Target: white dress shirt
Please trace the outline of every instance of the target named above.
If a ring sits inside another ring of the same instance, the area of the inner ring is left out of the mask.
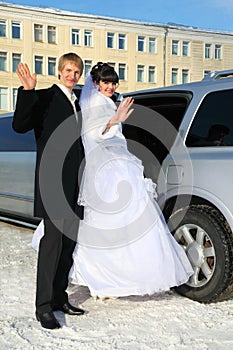
[[[74,92],[73,91],[71,92],[62,84],[58,83],[57,85],[63,92],[67,97],[68,99],[71,103],[73,107],[74,111],[74,113],[77,119],[78,119],[78,116],[75,104],[75,101],[77,98]]]

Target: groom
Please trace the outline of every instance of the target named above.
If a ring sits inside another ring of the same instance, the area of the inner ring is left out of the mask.
[[[79,168],[84,156],[81,138],[71,142],[72,135],[80,135],[81,120],[78,114],[79,108],[73,89],[78,82],[83,72],[83,63],[80,57],[74,53],[68,53],[61,56],[58,64],[59,82],[46,89],[35,90],[36,84],[36,74],[31,74],[27,64],[20,63],[16,72],[22,84],[18,91],[16,107],[12,126],[16,132],[21,133],[34,129],[37,146],[37,155],[35,177],[35,192],[34,215],[44,219],[44,235],[40,242],[37,271],[36,308],[36,318],[44,328],[53,329],[62,327],[52,312],[58,310],[70,315],[82,315],[85,311],[70,304],[66,290],[68,285],[68,274],[73,263],[72,254],[76,244],[74,234],[78,232],[79,218],[82,218],[82,208],[77,206]],[[71,235],[70,228],[74,228]]]

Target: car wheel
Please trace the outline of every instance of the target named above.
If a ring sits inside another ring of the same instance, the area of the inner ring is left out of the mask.
[[[169,217],[168,225],[177,242],[183,246],[194,269],[194,273],[186,284],[175,288],[177,292],[196,301],[209,303],[224,300],[233,295],[233,235],[223,216],[218,211],[211,207],[204,205],[194,205],[178,210]]]

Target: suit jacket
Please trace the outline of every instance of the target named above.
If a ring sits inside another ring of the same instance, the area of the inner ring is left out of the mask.
[[[80,135],[81,131],[81,114],[78,112],[78,123],[74,113],[73,106],[66,96],[56,84],[47,89],[29,90],[24,90],[21,86],[18,91],[17,101],[12,126],[15,131],[21,133],[34,129],[37,147],[37,154],[35,176],[35,188],[34,215],[42,218],[59,219],[70,218],[75,211],[82,219],[82,210],[77,205],[79,171],[81,163],[84,157],[84,153]],[[79,105],[76,110],[80,111]]]

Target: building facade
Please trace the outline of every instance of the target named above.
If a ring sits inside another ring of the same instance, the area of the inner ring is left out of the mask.
[[[56,9],[24,6],[0,3],[0,113],[14,110],[18,88],[20,82],[15,72],[19,62],[26,62],[32,71],[37,73],[37,88],[43,88],[57,82],[57,63],[59,56],[67,52],[75,52],[82,57],[85,67],[85,72],[79,83],[84,84],[84,76],[91,66],[99,61],[107,62],[113,66],[119,74],[120,80],[119,92],[125,92],[201,80],[206,72],[217,70],[233,68],[233,33],[212,31],[172,24],[165,25],[152,23],[148,23],[83,14]]]

